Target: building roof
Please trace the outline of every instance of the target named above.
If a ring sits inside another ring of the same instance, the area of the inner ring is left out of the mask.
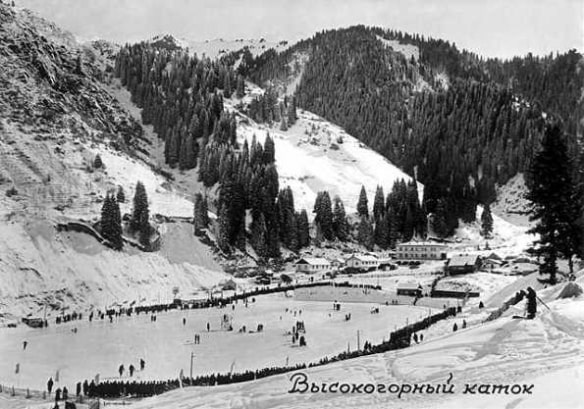
[[[442,243],[427,241],[409,241],[411,242],[406,242],[397,244],[397,246],[427,246],[444,247],[448,247],[446,244]]]
[[[452,256],[448,263],[448,267],[461,267],[475,265],[479,256],[477,255],[461,255],[457,256]]]
[[[329,261],[323,258],[302,258],[296,262],[296,264],[300,264],[319,265],[330,265]]]
[[[417,290],[420,286],[421,285],[417,282],[407,281],[409,282],[400,282],[397,287],[397,289],[410,289]]]
[[[371,255],[355,254],[357,255],[352,255],[348,260],[355,258],[361,261],[368,262],[377,262],[378,260],[376,256]]]

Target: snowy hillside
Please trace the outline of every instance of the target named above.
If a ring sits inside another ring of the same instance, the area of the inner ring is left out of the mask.
[[[319,191],[327,190],[332,198],[337,195],[342,199],[348,214],[356,212],[356,206],[361,187],[365,186],[371,207],[377,185],[381,185],[387,195],[391,191],[394,181],[404,178],[408,182],[410,177],[380,155],[367,147],[341,128],[308,111],[298,110],[298,121],[286,131],[281,131],[276,123],[273,127],[262,124],[258,124],[246,116],[240,115],[238,123],[238,134],[241,143],[246,138],[250,143],[255,134],[258,141],[263,142],[268,132],[275,141],[276,163],[280,179],[280,187],[290,186],[294,193],[295,206],[299,209],[306,209],[311,214],[316,196]],[[262,91],[251,84],[247,84],[250,91],[243,102],[248,102],[251,97]],[[228,110],[234,110],[238,100],[227,100],[225,105]],[[423,186],[419,184],[420,198],[423,192]]]
[[[161,240],[161,251],[143,254],[129,245],[121,252],[112,251],[89,234],[56,231],[58,225],[81,220],[89,225],[99,220],[104,197],[109,192],[123,188],[127,200],[121,206],[122,215],[131,213],[135,185],[140,180],[145,186],[152,215],[160,214],[167,217],[190,218],[194,210],[190,196],[183,193],[145,161],[138,159],[137,148],[148,142],[140,124],[121,104],[103,81],[103,70],[115,49],[104,43],[78,44],[72,35],[27,11],[0,4],[0,43],[14,45],[0,50],[0,79],[6,92],[0,92],[0,280],[0,322],[28,314],[38,315],[45,305],[57,309],[64,307],[81,310],[93,305],[102,308],[109,302],[152,302],[158,300],[160,292],[166,300],[174,286],[179,287],[186,295],[204,286],[211,286],[225,278],[210,249],[193,236],[191,224],[180,221],[168,225],[161,220],[155,221]],[[99,154],[103,167],[97,169],[93,163]]]
[[[218,39],[199,41],[185,39],[179,40],[191,53],[195,53],[199,56],[206,56],[212,59],[218,58],[231,52],[240,50],[244,48],[248,48],[252,55],[257,56],[272,48],[279,52],[288,47],[288,41],[270,41],[263,39],[244,39],[226,40],[222,38]]]

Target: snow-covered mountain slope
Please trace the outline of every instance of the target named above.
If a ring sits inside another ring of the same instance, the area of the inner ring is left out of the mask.
[[[54,309],[58,311],[64,308],[73,311],[80,311],[92,306],[101,309],[111,304],[155,303],[159,300],[167,302],[172,299],[172,289],[177,286],[186,298],[197,288],[214,285],[226,277],[214,265],[214,261],[210,256],[196,260],[178,256],[180,252],[185,253],[190,246],[193,253],[206,251],[194,237],[182,235],[182,245],[161,253],[145,253],[129,248],[122,252],[115,252],[101,245],[92,236],[71,231],[58,232],[50,221],[33,220],[16,222],[1,221],[0,237],[0,316],[9,319],[13,316],[43,316],[46,306],[49,317]]]
[[[200,41],[184,39],[179,40],[183,47],[188,48],[190,53],[195,53],[199,56],[205,56],[212,59],[219,58],[231,52],[240,50],[246,48],[255,56],[259,55],[270,49],[274,49],[278,52],[282,51],[288,47],[288,41],[269,41],[265,39],[243,39],[227,40],[221,38],[217,39]]]
[[[453,318],[433,327],[425,333],[424,342],[406,349],[356,359],[305,370],[308,382],[318,385],[338,383],[386,385],[395,384],[446,384],[449,378],[455,394],[433,393],[405,393],[399,398],[396,393],[380,393],[376,390],[372,393],[288,393],[292,388],[291,373],[239,384],[202,388],[186,388],[138,402],[131,407],[144,409],[149,408],[203,407],[210,408],[228,407],[281,408],[385,408],[392,406],[403,408],[451,407],[496,408],[508,407],[529,408],[578,408],[584,399],[580,380],[584,372],[584,298],[557,299],[563,285],[539,291],[540,296],[551,310],[541,307],[535,320],[512,319],[512,315],[524,308],[522,303],[499,319],[485,324],[477,323],[453,333],[451,328],[454,322],[461,323],[462,317]],[[465,384],[506,385],[534,385],[530,393],[464,394]],[[579,285],[584,285],[584,278],[580,272]],[[550,388],[550,382],[559,388]]]
[[[94,238],[85,234],[56,232],[56,225],[82,219],[90,225],[100,218],[103,199],[108,192],[123,187],[127,200],[120,206],[123,214],[131,213],[134,188],[139,180],[145,185],[150,204],[150,213],[169,217],[190,218],[193,212],[192,200],[158,172],[154,165],[138,158],[138,149],[149,142],[138,120],[123,107],[103,81],[103,70],[115,49],[106,44],[77,44],[71,35],[29,12],[0,3],[0,10],[0,112],[0,274],[0,320],[23,314],[36,314],[46,300],[55,308],[65,306],[75,309],[117,301],[156,301],[159,291],[169,293],[175,285],[187,294],[203,286],[214,284],[225,278],[208,247],[200,243],[192,234],[192,225],[181,221],[168,225],[158,222],[162,251],[140,254],[128,244],[122,252],[115,252],[103,246]],[[97,170],[92,164],[99,153],[104,166]],[[178,241],[167,238],[166,234],[182,238]]]
[[[280,178],[280,187],[290,186],[294,193],[295,205],[297,209],[306,209],[311,214],[318,191],[327,190],[332,198],[337,195],[342,199],[347,213],[355,212],[361,186],[365,186],[371,208],[377,185],[381,185],[386,195],[391,191],[394,181],[401,179],[408,181],[412,179],[386,159],[366,146],[337,126],[310,112],[299,109],[297,122],[286,131],[279,130],[279,123],[272,127],[256,123],[248,117],[240,115],[238,121],[238,135],[241,143],[246,138],[250,143],[255,135],[258,141],[263,143],[268,132],[275,142],[276,164]],[[262,92],[251,84],[247,84],[251,91],[243,102],[247,102],[252,95]],[[226,100],[225,106],[229,110],[234,110],[239,100]],[[419,184],[420,198],[424,187]]]

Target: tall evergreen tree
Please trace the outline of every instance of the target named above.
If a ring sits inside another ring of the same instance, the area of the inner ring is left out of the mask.
[[[377,186],[375,195],[374,200],[373,211],[374,219],[376,222],[382,218],[385,214],[385,198],[382,186]]]
[[[195,235],[201,235],[203,229],[207,229],[209,222],[208,215],[207,198],[200,193],[195,193],[194,214],[194,231]]]
[[[259,257],[264,259],[268,257],[267,233],[267,229],[263,213],[259,213],[258,216],[252,219],[251,232],[251,244],[254,249],[256,253]]]
[[[333,226],[334,234],[340,241],[344,242],[349,239],[349,225],[346,216],[346,214],[342,200],[336,195],[334,199],[333,220]]]
[[[382,249],[387,249],[389,246],[389,237],[390,231],[389,220],[387,214],[385,214],[376,221],[374,231],[374,240],[375,244],[379,246]]]
[[[483,210],[481,217],[481,235],[487,239],[491,239],[491,234],[493,230],[493,219],[490,208],[490,204],[485,204]]]
[[[314,213],[316,213],[314,220],[316,225],[320,228],[323,238],[327,240],[333,240],[334,238],[333,222],[332,207],[330,197],[327,191],[317,193],[317,197],[315,202]]]
[[[556,283],[557,259],[561,255],[567,258],[572,270],[572,259],[579,249],[581,241],[581,232],[576,223],[578,216],[580,202],[577,197],[575,186],[572,179],[571,161],[561,128],[557,123],[547,124],[545,134],[541,143],[541,149],[534,157],[529,174],[531,183],[526,197],[534,204],[529,219],[536,222],[536,226],[529,231],[539,235],[539,239],[534,242],[534,247],[530,249],[533,254],[543,258],[540,268],[540,273],[549,275],[550,283]]]
[[[136,185],[135,193],[133,203],[133,213],[130,222],[130,227],[133,232],[139,232],[140,242],[145,245],[149,245],[150,229],[151,229],[149,221],[149,209],[148,200],[145,188],[142,182],[138,181]]]
[[[121,216],[119,206],[114,197],[109,195],[108,193],[103,203],[101,214],[101,233],[104,238],[108,240],[114,249],[121,250],[123,246]]]
[[[216,243],[220,250],[227,254],[231,253],[231,247],[229,242],[230,224],[227,206],[221,206],[219,209],[218,216],[215,233],[216,237]]]
[[[373,229],[371,223],[367,217],[361,217],[361,219],[358,228],[358,242],[369,250],[373,250],[374,240],[374,234]]]
[[[116,196],[116,199],[118,203],[125,203],[126,198],[125,197],[125,192],[122,186],[120,185],[118,188]]]
[[[369,213],[368,212],[368,201],[366,192],[364,186],[362,185],[359,198],[357,205],[357,211],[359,216],[364,217],[368,217]]]
[[[439,199],[436,206],[435,211],[433,214],[432,223],[432,228],[436,236],[440,238],[448,237],[448,228],[446,222],[446,211],[443,199]]]
[[[300,249],[306,247],[310,244],[309,223],[307,213],[304,208],[300,213],[298,213],[296,218],[297,220],[298,245]]]

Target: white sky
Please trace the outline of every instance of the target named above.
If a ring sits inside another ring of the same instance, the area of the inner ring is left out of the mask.
[[[249,38],[266,38],[270,40],[296,40],[307,37],[325,28],[345,27],[357,24],[373,25],[426,35],[455,42],[459,48],[465,48],[486,56],[508,57],[527,53],[546,54],[552,51],[565,51],[571,48],[584,50],[584,0],[326,0],[16,0],[17,4],[34,10],[84,39],[102,38],[119,42],[135,41],[166,33],[195,40]]]

